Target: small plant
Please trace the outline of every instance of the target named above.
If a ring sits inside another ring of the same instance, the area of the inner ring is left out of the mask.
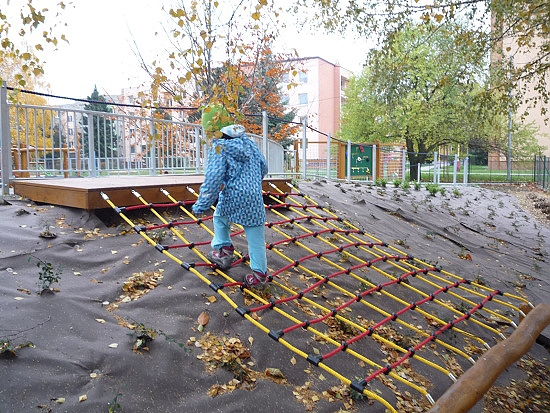
[[[51,230],[52,227],[48,221],[43,221],[42,224],[43,231],[39,234],[40,237],[45,238],[55,238],[58,236],[53,232]]]
[[[402,180],[398,178],[397,178],[393,180],[393,184],[395,188],[399,188],[401,186],[402,182]]]
[[[33,343],[29,342],[21,344],[15,345],[7,338],[0,338],[0,357],[12,357],[17,355],[18,350],[25,347],[34,347]]]
[[[109,404],[109,406],[108,413],[116,413],[122,411],[121,409],[122,409],[119,399],[122,395],[122,393],[118,392],[117,393],[113,399]]]
[[[461,197],[462,195],[462,193],[456,188],[454,188],[452,192],[453,196],[457,198]]]
[[[435,197],[438,191],[439,191],[439,187],[437,184],[431,183],[430,184],[426,184],[426,188],[430,194],[431,196]]]
[[[421,189],[421,185],[422,186],[420,181],[414,181],[414,189],[418,191]]]
[[[58,266],[54,268],[53,264],[45,261],[35,256],[30,255],[37,260],[36,265],[39,269],[38,276],[38,294],[42,294],[44,292],[54,292],[51,284],[59,283],[60,278],[63,271],[62,267]]]
[[[403,180],[403,182],[401,184],[402,189],[407,190],[410,188],[410,182],[407,180]]]
[[[383,178],[377,178],[375,181],[375,185],[378,186],[382,187],[386,187],[387,183],[387,180]]]
[[[446,193],[446,188],[444,187],[440,187],[439,190],[439,192],[443,197]]]
[[[167,334],[160,330],[157,330],[151,327],[147,327],[142,323],[135,322],[134,320],[126,320],[126,323],[124,325],[132,331],[129,335],[134,337],[135,341],[132,348],[134,352],[139,353],[141,350],[148,351],[150,350],[148,344],[154,340],[158,336],[163,336],[166,341],[174,343],[185,350],[191,352],[191,350],[188,350],[183,343],[179,342],[173,338],[169,337]]]

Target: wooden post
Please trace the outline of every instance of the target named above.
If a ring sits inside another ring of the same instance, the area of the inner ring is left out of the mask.
[[[484,395],[503,371],[513,363],[522,357],[532,346],[540,334],[550,323],[550,304],[542,303],[535,307],[520,323],[518,327],[510,337],[500,342],[489,350],[468,370],[440,397],[428,413],[467,413]]]
[[[68,149],[67,144],[63,144],[62,147],[62,167],[64,171],[63,176],[64,174],[64,178],[68,178],[69,176],[68,167],[69,169],[68,154]]]

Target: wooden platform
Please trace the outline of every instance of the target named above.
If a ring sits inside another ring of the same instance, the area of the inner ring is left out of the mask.
[[[138,204],[138,199],[131,193],[132,189],[140,193],[147,202],[160,203],[170,202],[168,198],[160,192],[160,188],[165,188],[176,200],[189,200],[196,198],[186,187],[191,187],[198,193],[205,175],[158,175],[156,176],[137,176],[86,178],[44,179],[16,180],[12,181],[15,194],[36,202],[72,207],[88,210],[110,208],[102,197],[101,192],[106,193],[116,206],[126,206]],[[265,178],[263,187],[265,191],[274,191],[267,183],[272,183],[276,185],[283,191],[289,191],[286,183],[291,181],[286,178]]]

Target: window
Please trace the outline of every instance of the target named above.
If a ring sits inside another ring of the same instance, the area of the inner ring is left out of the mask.
[[[302,83],[307,83],[308,81],[308,76],[307,72],[300,72],[299,75],[299,81]]]
[[[308,94],[306,93],[300,93],[298,96],[300,105],[304,105],[308,103]]]
[[[282,75],[282,79],[281,82],[284,83],[289,83],[289,73],[285,73]]]
[[[281,104],[285,106],[289,104],[289,97],[288,95],[284,95],[282,96],[281,97]]]
[[[72,128],[68,128],[68,135],[70,136],[74,135],[74,130]]]

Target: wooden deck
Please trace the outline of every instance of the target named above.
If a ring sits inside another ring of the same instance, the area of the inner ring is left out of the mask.
[[[36,202],[65,206],[88,210],[110,208],[102,197],[101,192],[106,193],[116,206],[126,206],[138,204],[138,199],[131,193],[132,189],[140,193],[147,202],[158,203],[170,202],[168,198],[160,192],[160,188],[167,190],[174,199],[181,200],[190,200],[196,198],[186,187],[191,187],[198,193],[205,175],[159,175],[155,176],[137,176],[86,178],[44,179],[24,179],[12,181],[15,194]],[[274,190],[267,183],[273,183],[283,191],[288,191],[286,184],[291,179],[281,178],[266,178],[263,185],[266,192]]]

